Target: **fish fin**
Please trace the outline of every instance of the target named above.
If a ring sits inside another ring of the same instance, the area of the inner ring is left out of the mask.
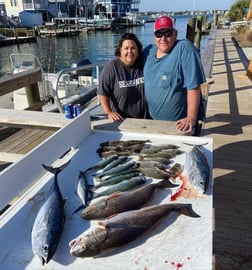
[[[170,182],[169,178],[165,178],[157,184],[159,186],[157,187],[164,188],[171,188],[179,186],[178,184],[174,184],[171,182]]]
[[[176,204],[176,206],[180,209],[181,213],[187,216],[192,217],[200,217],[200,215],[199,215],[193,210],[192,205],[193,204]]]
[[[73,215],[79,211],[85,208],[84,205],[81,205],[73,211],[72,214]]]
[[[116,198],[121,196],[122,192],[116,192],[112,194],[106,199],[108,200]]]

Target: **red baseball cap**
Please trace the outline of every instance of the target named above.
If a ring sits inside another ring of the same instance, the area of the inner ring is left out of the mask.
[[[173,21],[170,17],[166,16],[162,16],[160,17],[155,21],[154,28],[154,32],[155,32],[161,29],[172,28],[173,28]]]

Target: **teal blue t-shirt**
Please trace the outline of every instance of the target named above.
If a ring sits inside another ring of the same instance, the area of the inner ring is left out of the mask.
[[[186,40],[178,40],[170,53],[159,59],[155,57],[157,49],[155,45],[150,45],[144,49],[142,56],[143,56],[144,68],[145,93],[150,113],[152,118],[158,120],[166,120],[175,121],[187,116],[187,91],[197,87],[205,81],[205,76],[199,53],[195,47],[190,41],[185,39]],[[204,120],[205,116],[204,113],[203,102],[201,102],[198,115],[198,119]]]

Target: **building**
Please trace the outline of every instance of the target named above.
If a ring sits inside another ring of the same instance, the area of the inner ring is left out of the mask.
[[[95,3],[96,7],[95,10],[95,14],[97,15],[104,16],[108,18],[116,18],[123,17],[127,16],[127,14],[135,13],[139,13],[139,5],[141,1],[142,0],[97,0]]]
[[[71,17],[76,18],[94,18],[94,16],[101,18],[109,18],[109,19],[122,17],[127,16],[127,14],[135,13],[139,13],[139,5],[142,0],[49,0],[2,0],[5,5],[1,9],[6,10],[7,16],[12,17],[19,17],[22,26],[27,27],[42,25],[46,22],[50,22],[54,18],[67,18]]]

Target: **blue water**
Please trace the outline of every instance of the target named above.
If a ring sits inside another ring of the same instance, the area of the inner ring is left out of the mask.
[[[10,61],[9,57],[11,53],[31,53],[36,55],[39,59],[45,72],[56,72],[63,68],[69,67],[75,61],[81,58],[88,58],[92,63],[103,62],[107,61],[114,57],[114,51],[122,34],[126,31],[133,32],[139,37],[144,47],[153,42],[153,31],[154,23],[146,23],[145,25],[126,29],[113,31],[111,30],[83,33],[78,36],[62,38],[53,38],[45,39],[37,38],[37,42],[35,43],[16,45],[0,48],[0,77],[11,73]],[[185,38],[186,34],[186,29],[189,17],[187,16],[181,16],[176,18],[176,24],[175,26],[178,30],[178,39]],[[207,42],[207,36],[203,36],[201,42],[201,51],[202,53]]]

